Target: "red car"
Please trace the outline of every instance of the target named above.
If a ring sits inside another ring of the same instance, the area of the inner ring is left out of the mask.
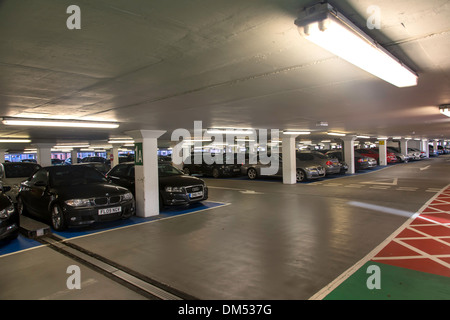
[[[377,148],[374,148],[370,149],[357,149],[355,150],[364,156],[371,157],[376,159],[378,164],[379,164],[379,149]],[[393,163],[397,162],[397,159],[394,153],[387,151],[387,163]]]

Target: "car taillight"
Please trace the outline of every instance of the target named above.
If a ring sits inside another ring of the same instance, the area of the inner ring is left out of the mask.
[[[326,164],[328,166],[332,166],[333,164],[333,162],[331,161],[327,161]]]
[[[359,159],[358,160],[359,163],[361,163],[365,161],[361,158]]]

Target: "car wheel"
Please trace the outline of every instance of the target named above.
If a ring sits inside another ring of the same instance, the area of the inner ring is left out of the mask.
[[[217,168],[213,168],[212,172],[212,176],[215,178],[219,178],[220,174],[219,170]]]
[[[296,174],[297,182],[302,182],[306,180],[306,176],[305,172],[301,169],[297,169]]]
[[[64,214],[60,206],[56,204],[52,207],[51,214],[51,222],[52,226],[55,230],[60,231],[64,230],[67,228],[65,220]]]
[[[18,197],[17,200],[17,210],[20,216],[21,215],[26,215],[27,213],[27,211],[23,201],[22,197]]]
[[[183,172],[188,175],[190,175],[191,174],[189,169],[190,168],[187,167],[183,168]]]
[[[257,170],[254,168],[249,168],[247,172],[247,175],[249,179],[253,180],[257,178]]]

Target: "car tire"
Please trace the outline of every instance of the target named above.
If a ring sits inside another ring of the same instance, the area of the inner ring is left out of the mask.
[[[62,231],[66,229],[67,227],[64,214],[61,207],[57,204],[56,204],[52,206],[51,211],[51,224],[53,228],[54,229],[58,231]]]
[[[220,177],[220,173],[219,169],[215,168],[213,168],[212,173],[213,178],[218,178]]]
[[[184,167],[186,168],[183,168],[183,172],[188,175],[191,175],[191,173],[188,167]]]
[[[253,180],[257,178],[258,176],[257,170],[254,168],[249,168],[247,172],[247,175],[250,180]]]
[[[306,179],[306,173],[301,169],[297,169],[296,174],[297,183],[298,182],[304,182]]]
[[[17,210],[20,216],[21,215],[26,215],[28,212],[23,201],[22,197],[18,196],[20,197],[17,197]]]

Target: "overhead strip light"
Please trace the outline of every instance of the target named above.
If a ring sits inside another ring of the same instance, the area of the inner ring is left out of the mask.
[[[300,34],[310,41],[345,60],[366,71],[398,87],[405,87],[416,86],[418,82],[418,78],[417,74],[407,67],[400,61],[361,30],[329,4],[325,3],[321,3],[306,9],[295,22],[299,29]]]
[[[133,140],[109,140],[108,143],[113,144],[125,144],[130,143],[128,144],[135,143],[135,141]]]
[[[4,138],[0,139],[0,143],[29,143],[32,141],[29,139],[2,139]]]
[[[329,132],[330,133],[326,133],[329,135],[336,136],[346,136],[346,134],[340,133]]]
[[[120,124],[113,122],[94,121],[66,120],[40,119],[16,118],[3,118],[2,123],[6,125],[23,126],[34,126],[57,127],[85,128],[111,129],[118,128]]]
[[[309,135],[312,133],[308,131],[283,131],[283,134],[288,135]]]
[[[438,108],[440,109],[440,113],[448,117],[450,117],[450,104],[444,104],[446,105],[442,105]]]

